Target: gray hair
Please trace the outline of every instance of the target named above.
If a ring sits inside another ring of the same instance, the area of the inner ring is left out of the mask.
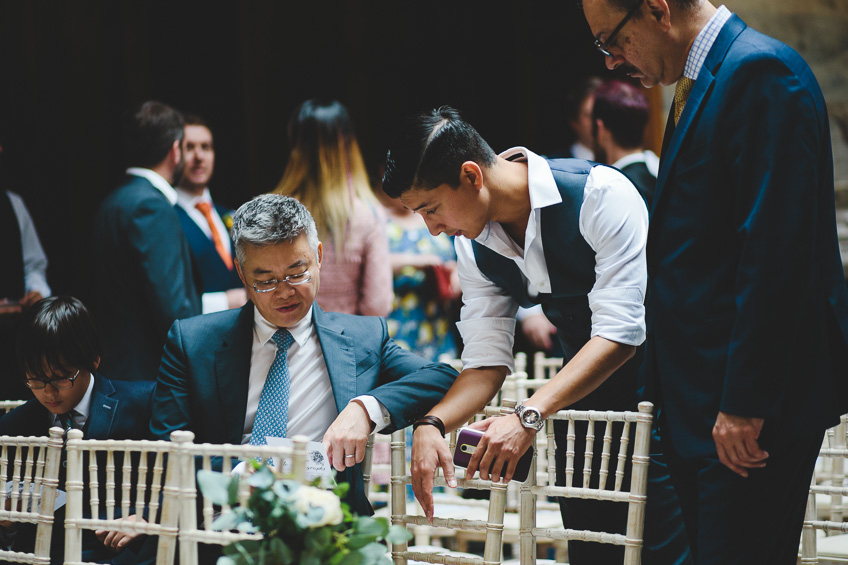
[[[319,241],[316,227],[313,217],[303,204],[293,198],[276,194],[265,194],[256,197],[241,206],[234,214],[231,232],[237,258],[240,263],[244,264],[244,244],[263,246],[293,241],[302,234],[306,234],[307,242],[317,255]]]

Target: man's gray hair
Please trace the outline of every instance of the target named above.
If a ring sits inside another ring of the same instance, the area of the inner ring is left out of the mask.
[[[243,265],[244,261],[244,244],[260,246],[270,245],[293,241],[302,234],[306,234],[307,242],[317,255],[319,241],[316,227],[313,217],[303,204],[293,198],[276,194],[265,194],[256,197],[241,206],[234,214],[231,232],[238,261]]]

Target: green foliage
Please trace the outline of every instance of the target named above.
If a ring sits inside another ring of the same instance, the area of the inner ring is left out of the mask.
[[[232,509],[218,517],[212,525],[215,530],[261,533],[263,538],[232,543],[224,548],[224,554],[218,561],[218,565],[391,565],[385,543],[402,543],[412,538],[412,533],[400,526],[390,526],[385,518],[376,518],[354,515],[342,500],[350,488],[347,484],[338,485],[331,491],[303,485],[295,481],[275,478],[271,469],[259,462],[252,462],[253,473],[244,480],[251,490],[246,506],[238,505],[239,477],[228,478],[219,473],[199,471],[197,478],[201,492],[217,506],[230,505]]]

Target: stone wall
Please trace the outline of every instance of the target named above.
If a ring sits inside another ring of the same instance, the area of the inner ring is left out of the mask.
[[[835,168],[837,212],[843,263],[848,274],[848,0],[734,0],[727,7],[736,13],[752,27],[795,48],[811,66],[822,88],[828,107],[830,118]]]

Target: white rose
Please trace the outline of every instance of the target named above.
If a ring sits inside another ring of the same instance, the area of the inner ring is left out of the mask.
[[[339,498],[332,492],[309,486],[301,486],[295,493],[293,502],[294,506],[300,513],[307,514],[311,508],[320,508],[324,511],[322,519],[309,527],[316,528],[326,525],[336,525],[341,523],[343,519],[343,515]]]

